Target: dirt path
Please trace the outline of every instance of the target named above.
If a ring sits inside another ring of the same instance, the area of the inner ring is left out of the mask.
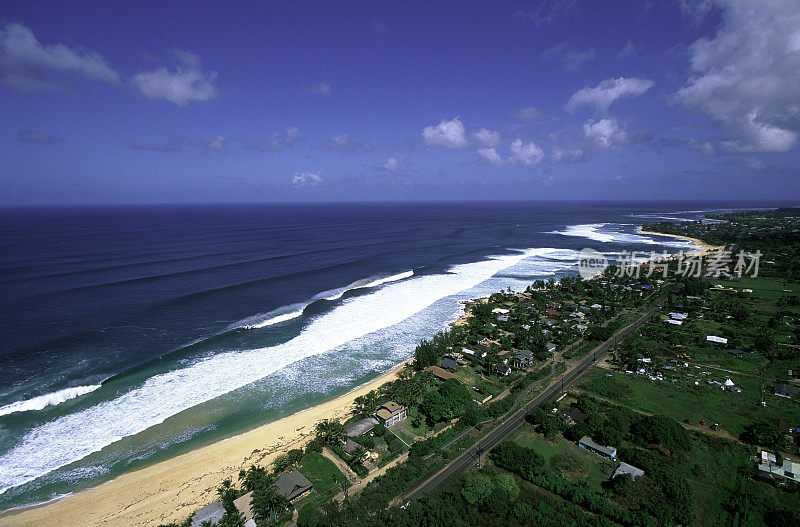
[[[372,480],[385,474],[387,470],[405,461],[408,457],[408,452],[405,452],[383,467],[371,473],[365,478],[359,481],[347,489],[347,496],[349,497],[361,492]],[[333,498],[336,502],[341,503],[345,496],[345,492],[341,492]]]
[[[357,474],[342,460],[332,452],[327,448],[329,447],[324,447],[322,452],[323,456],[332,461],[340,470],[347,478],[350,483],[357,482],[359,479]]]

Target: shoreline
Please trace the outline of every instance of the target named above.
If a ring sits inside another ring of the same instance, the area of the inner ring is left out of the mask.
[[[52,501],[15,508],[0,513],[0,526],[56,527],[101,525],[111,527],[154,526],[172,521],[182,521],[197,509],[217,499],[216,489],[228,476],[236,483],[239,470],[254,464],[266,466],[279,455],[293,448],[301,448],[314,437],[316,424],[324,419],[343,420],[351,415],[354,399],[398,377],[398,372],[414,359],[409,358],[382,375],[333,399],[242,433],[140,469],[120,475],[113,479]]]
[[[704,256],[713,251],[717,251],[725,248],[725,246],[718,246],[709,244],[699,239],[681,235],[661,233],[660,232],[644,230],[642,226],[637,227],[637,233],[662,236],[675,238],[690,241],[699,248],[695,251],[688,253],[691,255]]]
[[[17,507],[0,513],[0,526],[72,526],[101,525],[113,527],[141,526],[148,527],[175,521],[179,523],[199,508],[217,499],[216,489],[227,476],[236,482],[239,470],[254,464],[266,466],[279,455],[293,448],[303,447],[315,434],[316,424],[324,419],[343,421],[350,416],[355,398],[397,378],[399,371],[414,359],[410,357],[385,373],[333,399],[236,435],[137,470],[123,474],[97,485],[40,503]],[[725,246],[714,246],[692,237],[648,231],[638,226],[637,233],[670,237],[690,241],[698,248],[688,254],[704,256]],[[449,323],[454,327],[464,324],[470,315],[465,309],[456,321]],[[473,303],[487,299],[473,299]]]

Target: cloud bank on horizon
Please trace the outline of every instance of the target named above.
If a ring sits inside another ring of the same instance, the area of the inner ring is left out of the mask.
[[[800,166],[800,3],[793,0],[685,0],[636,6],[604,5],[578,0],[550,0],[481,6],[472,15],[448,5],[426,7],[413,15],[401,6],[387,6],[370,13],[299,3],[282,12],[273,6],[252,7],[239,13],[185,13],[178,4],[159,12],[142,11],[114,28],[99,29],[93,20],[118,15],[114,3],[94,11],[52,4],[66,22],[60,27],[25,2],[12,3],[0,28],[0,89],[7,104],[0,106],[2,140],[8,153],[0,184],[5,204],[66,202],[303,200],[308,199],[503,199],[647,197],[800,197],[796,166]],[[461,22],[459,30],[441,24],[455,17]],[[767,182],[751,194],[754,181]]]

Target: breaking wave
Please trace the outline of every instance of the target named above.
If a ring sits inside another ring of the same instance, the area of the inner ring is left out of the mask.
[[[8,415],[12,413],[41,410],[49,406],[57,405],[69,400],[91,392],[99,388],[102,385],[91,385],[87,386],[80,386],[68,388],[49,393],[34,397],[30,399],[19,401],[0,407],[0,416]]]

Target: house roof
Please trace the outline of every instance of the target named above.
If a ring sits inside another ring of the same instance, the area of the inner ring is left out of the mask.
[[[359,421],[349,423],[343,427],[343,432],[346,436],[353,437],[357,437],[363,435],[373,429],[373,427],[379,422],[372,417],[368,417]]]
[[[382,408],[384,408],[389,411],[389,412],[394,413],[403,409],[403,406],[393,401],[388,401],[382,405]]]
[[[706,337],[706,341],[724,344],[728,344],[728,339],[726,338],[715,336],[710,335]]]
[[[253,519],[253,515],[250,504],[252,495],[252,490],[244,495],[238,498],[233,502],[235,506],[242,514],[246,522],[247,521]]]
[[[515,358],[519,360],[532,360],[533,356],[533,353],[529,350],[518,350],[515,354]]]
[[[616,477],[623,474],[630,474],[633,480],[637,477],[645,474],[645,471],[633,466],[626,463],[622,462],[616,469],[613,473],[612,478]]]
[[[438,366],[430,366],[424,369],[430,372],[436,377],[440,379],[445,380],[456,378],[458,376]]]
[[[225,512],[221,501],[217,500],[197,510],[192,517],[191,527],[199,527],[204,521],[208,521],[212,523],[216,523],[221,519]]]
[[[798,388],[792,385],[783,383],[777,383],[773,385],[774,394],[786,397],[790,397],[794,396],[797,392]]]
[[[606,454],[610,456],[616,456],[616,448],[599,444],[594,441],[593,439],[588,436],[584,436],[580,439],[579,443],[592,449]]]
[[[392,414],[387,410],[384,408],[382,408],[377,411],[375,415],[381,419],[385,421],[391,418]]]
[[[449,357],[445,357],[442,361],[441,364],[441,368],[452,370],[456,370],[458,366],[457,361]]]
[[[312,488],[312,483],[298,470],[294,470],[291,472],[281,474],[275,484],[278,493],[284,496],[290,501]]]

